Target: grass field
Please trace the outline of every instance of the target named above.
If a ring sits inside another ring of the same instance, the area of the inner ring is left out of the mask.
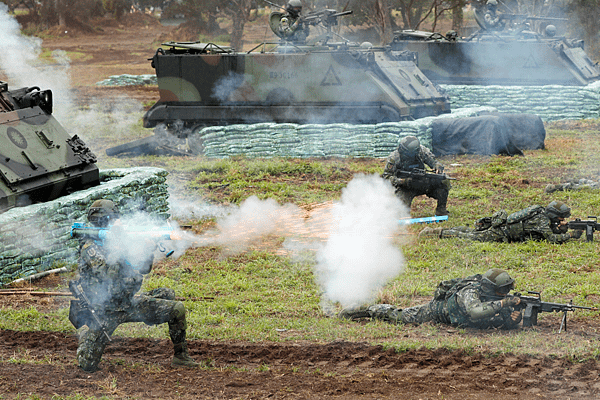
[[[475,333],[437,325],[395,326],[379,322],[363,324],[331,318],[331,312],[339,310],[339,305],[323,303],[323,287],[316,282],[317,253],[305,247],[301,253],[285,250],[289,234],[274,230],[248,243],[244,249],[233,249],[214,243],[189,249],[178,259],[160,261],[145,281],[144,288],[171,287],[181,296],[209,298],[198,301],[187,301],[190,339],[329,342],[337,340],[362,341],[402,349],[422,347],[434,348],[443,347],[498,353],[539,354],[571,357],[576,360],[600,356],[596,340],[567,335],[545,335],[533,330]],[[598,240],[586,244],[585,238],[562,245],[534,242],[517,244],[474,243],[453,239],[416,238],[423,225],[413,225],[396,232],[392,242],[403,253],[404,263],[402,270],[374,292],[375,301],[408,306],[427,302],[440,280],[484,272],[491,267],[506,269],[516,279],[519,292],[542,291],[544,300],[600,307],[600,274],[598,270]],[[470,225],[477,219],[502,208],[512,213],[532,204],[546,205],[553,200],[562,200],[572,207],[572,217],[586,218],[600,213],[600,190],[543,193],[546,184],[584,177],[598,180],[600,145],[598,139],[600,120],[554,123],[547,126],[546,150],[526,151],[523,157],[490,156],[455,156],[441,159],[448,173],[455,178],[449,200],[450,219],[439,226]],[[273,199],[281,206],[290,203],[306,211],[323,203],[339,201],[348,183],[358,174],[370,175],[382,173],[384,159],[257,159],[239,158],[218,160],[184,157],[145,157],[130,158],[100,158],[100,167],[156,166],[168,169],[170,183],[179,196],[187,201],[211,205],[225,205],[236,209],[252,195],[263,201]],[[0,308],[0,329],[72,331],[65,308],[42,312],[34,307],[23,309]],[[129,324],[120,327],[115,334],[128,336],[167,337],[166,328]],[[190,224],[200,238],[219,224],[215,218],[179,218],[181,223]],[[569,315],[578,324],[590,323],[588,333],[598,335],[597,312],[582,311]],[[436,205],[433,200],[422,197],[413,201],[412,217],[431,216]],[[540,320],[552,321],[558,331],[560,315],[543,315]]]

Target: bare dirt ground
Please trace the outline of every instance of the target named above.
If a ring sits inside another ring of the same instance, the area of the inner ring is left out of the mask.
[[[0,398],[22,398],[29,394],[34,398],[66,397],[75,395],[114,398],[201,399],[325,398],[362,399],[477,399],[486,400],[525,399],[596,399],[600,397],[600,364],[595,360],[575,364],[565,359],[508,355],[470,354],[458,351],[424,349],[398,353],[364,343],[335,342],[329,343],[288,342],[281,343],[265,342],[258,343],[193,340],[189,344],[191,355],[206,365],[198,369],[175,369],[170,366],[172,350],[168,340],[141,339],[117,337],[108,346],[99,372],[89,374],[76,367],[75,360],[77,341],[75,335],[51,332],[30,332],[0,331]],[[142,102],[152,102],[159,97],[155,88],[137,87],[111,88],[93,86],[96,82],[117,74],[153,74],[148,59],[155,53],[157,41],[173,39],[168,34],[174,29],[133,17],[121,24],[104,24],[99,34],[72,33],[44,40],[44,48],[80,52],[85,56],[71,63],[72,80],[81,103],[93,98],[109,98],[117,94],[125,94]],[[67,306],[68,298],[41,298],[24,295],[0,298],[0,308],[28,308],[34,303],[40,312]],[[590,333],[599,331],[600,324],[588,321],[570,323],[568,336],[598,342],[598,336]],[[556,320],[543,320],[536,329],[539,335],[554,335]],[[35,287],[54,291],[63,278],[54,277],[35,282]],[[466,331],[466,335],[486,335],[486,332]],[[258,26],[256,35],[263,35],[264,29]]]

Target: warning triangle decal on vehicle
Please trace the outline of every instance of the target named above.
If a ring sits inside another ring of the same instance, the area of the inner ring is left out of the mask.
[[[334,70],[332,65],[331,64],[321,83],[321,86],[340,86],[343,84],[342,83],[336,74]]]

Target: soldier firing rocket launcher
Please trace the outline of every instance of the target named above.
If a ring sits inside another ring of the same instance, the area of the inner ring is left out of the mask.
[[[82,223],[76,222],[71,226],[71,237],[76,238],[90,238],[99,241],[105,241],[112,235],[122,234],[135,237],[140,239],[163,240],[183,240],[181,236],[173,227],[169,226],[158,227],[154,226],[129,225],[120,225],[108,227],[93,227],[87,226]]]
[[[183,233],[170,226],[162,226],[124,225],[115,225],[108,227],[94,227],[86,226],[82,223],[76,222],[71,226],[71,237],[76,238],[90,238],[102,245],[106,240],[123,236],[140,240],[152,240],[157,242],[159,250],[164,253],[166,252],[167,257],[171,256],[175,250],[167,250],[164,246],[160,244],[160,241],[171,240],[185,240]]]

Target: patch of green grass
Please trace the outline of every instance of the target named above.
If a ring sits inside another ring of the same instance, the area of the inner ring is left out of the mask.
[[[540,321],[558,333],[550,338],[536,328],[511,332],[474,331],[427,324],[420,326],[393,325],[377,321],[364,324],[332,318],[322,309],[321,292],[314,275],[315,253],[299,262],[275,250],[284,240],[279,237],[268,250],[248,250],[234,256],[219,247],[201,247],[189,250],[177,260],[161,262],[145,280],[144,289],[171,287],[181,296],[206,298],[198,301],[184,300],[188,313],[188,337],[192,339],[266,341],[298,341],[327,342],[339,340],[368,342],[401,351],[423,347],[457,349],[469,352],[532,354],[564,356],[576,361],[599,356],[597,341],[584,339],[576,332],[563,332],[558,335],[561,314],[540,314]],[[559,245],[542,242],[514,243],[477,243],[457,239],[415,238],[423,226],[412,225],[399,245],[406,261],[404,271],[379,290],[377,299],[405,307],[421,304],[429,300],[441,280],[483,272],[491,267],[506,269],[516,280],[516,289],[522,292],[541,291],[543,300],[564,303],[570,301],[585,306],[598,306],[600,302],[600,273],[596,267],[600,238],[590,244],[582,240]],[[436,227],[467,225],[502,208],[510,213],[534,204],[546,205],[552,200],[563,200],[572,207],[572,218],[599,214],[600,190],[544,193],[546,183],[591,176],[598,179],[600,168],[596,162],[600,144],[593,129],[577,132],[551,127],[547,130],[546,150],[526,151],[524,157],[503,157],[457,156],[441,160],[454,180],[449,199],[450,219]],[[282,158],[254,159],[243,157],[216,160],[199,157],[145,157],[101,158],[101,166],[124,167],[147,165],[165,168],[170,172],[169,179],[180,183],[187,194],[220,204],[239,203],[251,196],[276,199],[280,203],[306,204],[339,199],[343,189],[356,174],[381,173],[384,161],[380,159],[292,159]],[[65,309],[43,313],[33,306],[24,310],[0,309],[0,329],[72,331]],[[139,337],[168,338],[167,326],[148,327],[142,324],[125,324],[118,328],[116,335]],[[578,311],[569,315],[570,320],[587,323],[587,334],[599,336],[596,312]],[[413,216],[430,216],[435,204],[432,199],[416,198],[413,204]],[[99,128],[92,136],[101,140],[110,140],[110,129]]]

